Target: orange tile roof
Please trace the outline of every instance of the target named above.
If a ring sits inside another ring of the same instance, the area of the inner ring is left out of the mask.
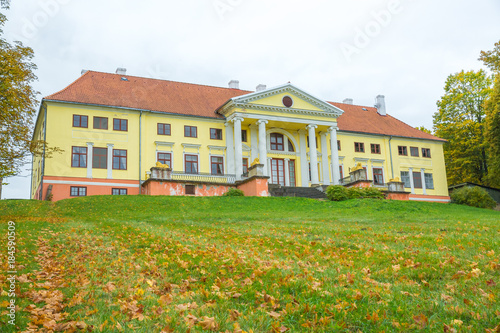
[[[214,112],[231,98],[251,93],[252,91],[217,87],[123,75],[88,71],[63,90],[44,98],[46,100],[128,108],[194,116],[223,119],[225,117]],[[375,107],[365,107],[367,111],[362,110],[363,106],[329,102],[331,104],[343,110],[344,114],[338,118],[338,126],[341,131],[397,136],[442,141],[446,141],[431,135],[420,131],[404,123],[389,115],[380,117]]]

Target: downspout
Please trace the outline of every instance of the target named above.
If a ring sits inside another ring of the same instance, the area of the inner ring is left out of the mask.
[[[391,165],[391,169],[392,179],[394,179],[393,161],[392,154],[392,149],[391,144],[392,136],[390,136],[389,141],[390,160]]]
[[[33,199],[33,171],[34,159],[34,155],[32,152],[31,157],[32,155],[31,170],[31,178],[30,195],[30,199]]]
[[[44,142],[42,158],[42,166],[41,179],[40,196],[40,200],[43,200],[43,183],[45,168],[45,161],[46,143],[47,115],[47,107],[42,103],[42,107],[44,111]]]
[[[143,113],[142,109],[140,112],[139,125],[139,196],[142,192],[142,172],[141,168],[142,152],[142,111]]]

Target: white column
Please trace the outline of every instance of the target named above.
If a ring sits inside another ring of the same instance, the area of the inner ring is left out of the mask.
[[[92,174],[93,156],[93,143],[91,142],[87,142],[87,178],[92,178]]]
[[[251,125],[249,126],[250,130],[251,150],[251,161],[249,161],[250,164],[257,158],[259,157],[259,153],[258,136],[258,126],[256,125]]]
[[[235,154],[234,158],[235,164],[236,180],[241,180],[242,178],[243,169],[242,162],[242,151],[241,124],[243,120],[242,118],[237,117],[233,119],[234,131],[234,136]]]
[[[330,134],[331,148],[331,161],[332,173],[333,177],[332,182],[335,186],[336,185],[340,184],[340,176],[338,151],[337,138],[337,127],[330,127],[329,130]]]
[[[259,157],[260,163],[266,165],[265,169],[264,167],[265,176],[269,176],[270,174],[269,170],[267,166],[267,147],[266,124],[269,123],[265,120],[258,120],[257,123],[259,127]]]
[[[266,162],[264,163],[262,162],[260,163],[265,165],[265,167],[264,168],[267,173],[268,176],[271,177],[269,180],[270,183],[272,183],[272,167],[271,158],[266,158]]]
[[[112,175],[113,159],[113,150],[114,144],[107,144],[107,177],[108,179],[112,179]]]
[[[225,123],[226,131],[226,164],[227,162],[226,169],[228,174],[235,174],[235,168],[234,163],[235,159],[234,154],[233,128],[232,124],[228,122]]]
[[[327,138],[326,140],[327,133],[326,132],[322,132],[320,133],[321,143],[322,163],[323,184],[324,185],[330,185],[329,167],[328,158]]]
[[[414,194],[415,194],[415,191],[413,177],[413,168],[409,168],[409,175],[410,179],[411,193]]]
[[[425,175],[425,170],[423,167],[421,170],[421,177],[423,193],[424,195],[428,194],[426,192]]]
[[[285,182],[285,186],[290,186],[290,182],[289,165],[289,159],[287,158],[288,159],[284,159],[284,170]]]
[[[300,156],[301,181],[301,186],[304,187],[308,187],[309,185],[309,171],[307,155],[307,148],[306,133],[308,133],[304,130],[299,130],[299,134]]]
[[[307,125],[309,140],[309,151],[310,155],[311,173],[311,185],[319,185],[317,154],[317,149],[316,145],[315,132],[317,125]]]

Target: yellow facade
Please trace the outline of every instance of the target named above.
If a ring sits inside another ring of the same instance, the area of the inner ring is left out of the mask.
[[[288,171],[283,173],[291,180],[291,173],[295,173],[294,186],[327,185],[338,183],[339,179],[334,179],[334,167],[331,132],[336,130],[340,146],[338,164],[341,168],[343,178],[358,162],[367,169],[368,179],[373,179],[373,168],[382,169],[383,184],[394,178],[401,178],[401,172],[411,171],[432,174],[433,188],[412,188],[415,195],[448,196],[442,142],[430,140],[364,133],[343,132],[337,129],[337,119],[342,111],[297,93],[292,90],[259,96],[256,92],[247,100],[234,104],[230,102],[219,110],[225,119],[197,117],[112,107],[50,101],[43,102],[33,138],[45,138],[49,145],[61,148],[64,152],[47,159],[35,158],[33,162],[32,198],[42,198],[40,191],[42,176],[52,178],[52,184],[65,182],[58,179],[80,179],[68,184],[85,183],[82,179],[101,182],[121,180],[139,184],[148,177],[147,172],[158,161],[158,152],[171,154],[171,168],[176,172],[186,172],[186,155],[198,156],[198,173],[211,174],[211,157],[223,157],[225,174],[238,171],[237,162],[232,162],[238,152],[234,145],[236,140],[229,142],[228,137],[233,131],[235,119],[241,119],[241,129],[246,131],[246,141],[242,142],[240,154],[249,166],[255,158],[260,156],[272,184],[277,180],[273,178],[272,159],[283,160]],[[126,170],[118,170],[110,168],[72,167],[72,147],[101,148],[126,151]],[[317,173],[319,184],[312,184],[313,172],[305,169],[314,157],[307,143],[311,124],[315,126],[314,130],[317,147]],[[260,142],[259,121],[266,120],[266,160],[262,160]],[[273,132],[283,136],[286,148],[281,151],[271,149],[269,140]],[[88,116],[88,128],[73,126],[73,115]],[[108,129],[93,129],[93,117],[108,118]],[[127,120],[127,131],[121,131],[113,129],[113,119]],[[158,124],[170,124],[170,135],[158,135]],[[184,126],[196,127],[197,137],[185,137]],[[210,129],[218,129],[222,134],[222,140],[210,139]],[[293,106],[289,108],[283,107],[283,99],[287,95],[293,99]],[[398,146],[407,146],[408,156],[399,155]],[[410,147],[418,147],[419,157],[410,157]],[[355,152],[355,144],[364,143],[364,152]],[[422,157],[422,148],[430,149],[431,158]],[[371,144],[380,146],[380,153],[372,153]],[[290,167],[291,160],[295,164],[294,169]]]

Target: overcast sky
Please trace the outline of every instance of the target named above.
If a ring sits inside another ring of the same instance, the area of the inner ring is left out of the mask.
[[[253,90],[261,83],[270,87],[290,82],[315,96],[325,100],[340,102],[346,98],[353,98],[355,104],[373,106],[378,93],[386,96],[387,112],[412,126],[432,127],[432,116],[436,109],[436,102],[442,94],[446,76],[462,70],[477,70],[484,67],[477,59],[481,50],[490,50],[500,38],[500,1],[496,0],[399,0],[307,1],[289,0],[201,0],[168,1],[149,0],[12,0],[11,9],[5,12],[9,20],[5,28],[5,37],[10,41],[19,40],[35,50],[38,80],[35,86],[41,98],[62,89],[79,77],[82,68],[113,73],[118,66],[128,68],[126,74],[225,87],[231,79],[239,80],[241,89]],[[25,170],[23,176],[7,179],[11,184],[4,187],[2,198],[28,198],[30,189],[29,170]]]

